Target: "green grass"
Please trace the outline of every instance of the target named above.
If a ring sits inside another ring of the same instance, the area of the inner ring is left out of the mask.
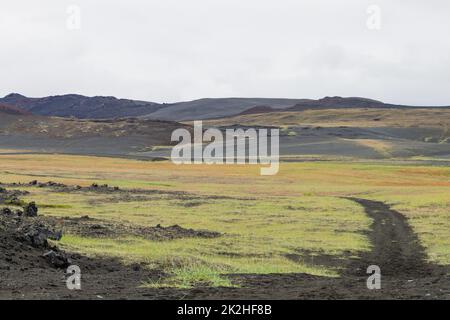
[[[370,223],[358,206],[346,200],[336,199],[336,203],[330,206],[324,204],[323,199],[311,197],[296,200],[288,199],[265,201],[210,200],[210,202],[199,207],[181,207],[166,199],[152,200],[150,209],[147,203],[102,204],[95,208],[95,213],[89,212],[89,216],[112,220],[117,220],[152,226],[157,224],[168,225],[178,224],[188,228],[203,229],[221,232],[223,236],[212,239],[184,239],[159,242],[138,238],[114,239],[97,239],[68,235],[62,238],[61,243],[70,249],[96,255],[106,255],[122,258],[125,263],[143,261],[151,267],[165,271],[172,276],[159,282],[159,286],[176,286],[185,287],[188,282],[192,285],[196,282],[217,285],[220,279],[221,286],[231,285],[225,274],[246,273],[305,273],[324,276],[337,276],[338,270],[291,261],[285,256],[302,249],[339,255],[344,251],[360,252],[369,249],[367,239],[361,233]],[[187,277],[187,273],[192,273],[192,277]],[[49,214],[54,210],[46,210]],[[210,276],[209,282],[205,277]]]
[[[145,226],[178,224],[185,228],[204,229],[222,233],[222,237],[210,239],[193,238],[168,241],[152,241],[133,236],[113,239],[98,239],[66,234],[60,243],[64,248],[89,255],[117,257],[125,263],[143,262],[151,269],[163,271],[169,276],[146,281],[141,285],[149,287],[190,287],[198,285],[221,286],[240,286],[227,276],[242,273],[303,273],[333,277],[338,276],[339,267],[335,268],[292,261],[286,256],[303,250],[340,257],[346,251],[356,256],[370,249],[370,244],[365,234],[371,222],[360,205],[340,197],[352,196],[386,202],[406,216],[427,250],[428,258],[435,263],[450,265],[450,168],[425,166],[358,162],[322,162],[283,163],[277,176],[260,176],[258,166],[175,166],[169,163],[153,163],[119,159],[61,156],[1,156],[3,167],[2,182],[26,182],[36,179],[36,175],[42,176],[41,181],[51,180],[71,184],[90,185],[93,181],[126,188],[139,188],[189,192],[194,199],[187,199],[171,194],[140,195],[146,197],[144,201],[124,201],[119,194],[77,193],[56,193],[47,188],[17,187],[31,192],[22,198],[25,202],[36,201],[43,215],[78,217],[83,215],[123,223]],[[229,197],[225,199],[210,198],[217,195]]]

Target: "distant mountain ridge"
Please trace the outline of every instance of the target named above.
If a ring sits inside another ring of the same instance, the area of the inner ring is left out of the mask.
[[[126,99],[120,99],[109,96],[99,96],[91,97],[75,94],[60,95],[38,98],[31,98],[16,93],[12,93],[0,99],[0,104],[11,109],[25,113],[29,112],[36,115],[66,117],[72,117],[82,119],[100,119],[139,118],[153,120],[185,121],[192,120],[202,120],[235,116],[241,114],[248,114],[284,111],[301,111],[311,109],[356,108],[417,108],[409,106],[390,104],[375,100],[357,97],[326,97],[318,100],[310,99],[253,98],[208,98],[168,104]]]
[[[389,104],[379,101],[371,99],[356,97],[350,97],[346,98],[340,97],[334,96],[336,97],[325,97],[321,99],[304,101],[297,104],[296,105],[286,109],[286,111],[301,111],[309,109],[319,109],[342,108],[410,108],[410,106],[405,106],[399,105]]]
[[[4,105],[0,104],[0,114],[19,115],[25,115],[30,114],[30,113],[20,109],[12,106]]]
[[[204,99],[175,103],[160,109],[144,117],[147,119],[159,119],[175,121],[197,120],[217,118],[232,116],[240,113],[246,110],[260,106],[268,106],[273,109],[281,110],[295,105],[298,103],[305,101],[305,99],[293,99],[271,98],[204,98]]]
[[[16,93],[12,93],[0,99],[0,103],[19,108],[37,115],[67,117],[73,117],[83,119],[107,119],[125,117],[136,117],[151,113],[164,106],[161,104],[150,102],[125,99],[118,99],[114,97],[100,96],[90,97],[74,94],[61,95],[38,98],[30,98]]]

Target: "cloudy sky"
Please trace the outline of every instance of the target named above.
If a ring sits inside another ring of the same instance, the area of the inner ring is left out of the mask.
[[[170,102],[207,97],[271,97],[318,98],[329,95],[362,96],[394,103],[421,105],[450,105],[450,0],[425,1],[421,0],[372,0],[139,0],[116,1],[106,0],[58,0],[22,1],[2,0],[0,6],[0,95],[16,92],[29,96],[41,96],[69,93],[78,93],[88,95],[107,95],[160,102]]]

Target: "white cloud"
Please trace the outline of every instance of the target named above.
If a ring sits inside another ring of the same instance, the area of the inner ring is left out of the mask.
[[[0,94],[17,92],[32,96],[68,93],[79,93],[89,95],[108,95],[165,102],[205,97],[241,96],[318,98],[327,95],[364,96],[395,103],[416,104],[450,104],[450,43],[447,39],[450,29],[449,11],[450,3],[444,0],[433,1],[433,5],[417,0],[410,1],[316,0],[189,0],[133,0],[129,1],[51,0],[32,1],[2,1],[0,12],[0,40],[2,44],[0,52]],[[373,4],[380,6],[382,13],[382,27],[378,32],[366,28],[367,7]],[[81,30],[68,30],[66,26],[68,5],[78,5],[81,9]]]

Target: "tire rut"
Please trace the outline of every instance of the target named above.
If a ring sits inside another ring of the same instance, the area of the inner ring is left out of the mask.
[[[357,198],[347,197],[345,199],[353,201],[359,204],[364,208],[365,212],[373,221],[371,226],[371,230],[368,234],[372,244],[372,250],[362,255],[360,259],[351,263],[345,272],[348,275],[366,275],[366,270],[369,265],[376,265],[380,267],[382,275],[400,278],[409,277],[421,277],[433,275],[440,271],[440,267],[427,262],[427,254],[418,237],[409,224],[406,217],[383,202]]]

